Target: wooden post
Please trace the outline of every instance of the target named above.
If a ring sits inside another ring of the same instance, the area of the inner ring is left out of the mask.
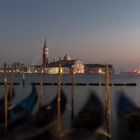
[[[72,70],[72,86],[71,99],[71,118],[73,122],[74,114],[74,89],[75,85],[74,74],[73,67]]]
[[[7,97],[7,65],[5,62],[4,67],[4,124],[5,134],[7,132],[8,122],[8,110]]]
[[[12,65],[11,72],[11,78],[10,91],[10,100],[9,105],[11,105],[12,101],[13,92],[13,88],[14,76],[14,65]]]
[[[42,100],[43,88],[43,68],[41,68],[40,79],[40,91],[39,104],[39,110],[42,106]]]
[[[58,70],[58,83],[57,96],[57,136],[59,137],[61,130],[61,106],[60,108],[61,100],[61,65],[59,65]]]
[[[22,78],[23,82],[23,86],[25,86],[25,73],[23,72]]]
[[[106,128],[108,133],[111,134],[110,131],[110,96],[109,81],[109,69],[108,64],[106,64],[105,71],[105,118]]]

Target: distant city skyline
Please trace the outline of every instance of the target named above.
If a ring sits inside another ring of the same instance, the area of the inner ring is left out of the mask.
[[[128,71],[140,68],[140,54],[139,56],[140,48],[140,5],[140,1],[136,0],[67,0],[0,0],[0,21],[1,19],[0,28],[0,64],[6,62],[10,64],[14,62],[19,62],[29,64],[42,64],[42,52],[45,36],[49,50],[49,60],[53,61],[54,57],[58,58],[65,55],[68,52],[71,56],[74,59],[78,58],[82,59],[84,63],[99,63],[103,64],[108,63],[113,64],[113,65],[117,71]]]

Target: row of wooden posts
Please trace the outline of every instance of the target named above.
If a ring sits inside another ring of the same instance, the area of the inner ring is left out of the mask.
[[[109,69],[108,64],[106,64],[105,73],[105,105],[104,122],[104,126],[108,134],[111,136],[110,123],[110,97],[109,80]],[[57,96],[57,132],[58,138],[61,131],[61,124],[62,126],[61,117],[60,107],[61,99],[61,65],[59,65],[58,74],[58,79],[57,83],[58,81]],[[73,121],[74,115],[74,91],[75,83],[74,74],[72,71],[72,84],[71,101],[71,118]],[[42,91],[43,83],[43,77],[41,73],[40,84],[40,107],[42,103],[42,95],[43,89]]]
[[[109,135],[110,133],[110,98],[109,81],[109,71],[108,64],[106,64],[105,81],[105,111],[104,115],[105,114],[104,118],[106,118],[105,123],[105,128]],[[61,113],[60,109],[61,97],[61,65],[59,65],[58,76],[58,81],[57,79],[58,84],[57,93],[57,127],[58,137],[61,131]],[[7,132],[8,122],[8,110],[7,93],[7,66],[8,65],[4,64],[4,114],[5,118],[4,125],[5,132]],[[71,117],[73,120],[74,114],[74,92],[75,82],[74,73],[72,73],[72,87],[71,104],[71,111],[72,109]],[[42,104],[43,85],[43,68],[40,77],[40,89],[39,104],[39,108],[41,108]],[[12,95],[13,88],[14,76],[14,67],[12,64],[11,73],[11,77],[10,94],[10,103],[11,105]],[[23,79],[24,83],[25,81],[25,76]]]

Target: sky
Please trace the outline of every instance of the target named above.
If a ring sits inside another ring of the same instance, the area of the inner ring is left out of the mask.
[[[140,68],[140,7],[140,0],[0,0],[0,64],[6,62],[10,64],[14,62],[19,62],[27,64],[42,64],[42,54],[43,44],[46,36],[47,44],[49,51],[49,61],[53,61],[54,57],[58,58],[64,56],[68,52],[73,59],[80,58],[85,63],[99,63],[103,64],[107,63],[111,63],[117,71],[128,71]]]

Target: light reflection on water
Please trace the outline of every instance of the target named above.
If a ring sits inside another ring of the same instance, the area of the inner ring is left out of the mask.
[[[118,121],[117,123],[116,105],[118,96],[117,92],[123,90],[127,96],[131,98],[137,105],[139,108],[140,104],[140,99],[139,95],[140,91],[140,76],[136,75],[111,75],[110,78],[110,83],[135,83],[138,85],[136,86],[110,86],[110,91],[111,111],[111,127],[112,139],[114,140],[118,140],[117,136],[118,136],[117,131],[117,127]],[[98,85],[100,86],[92,86],[86,85],[88,86],[75,86],[74,91],[74,115],[78,114],[78,113],[83,106],[87,99],[90,91],[94,91],[97,95],[104,106],[104,86]],[[38,74],[25,74],[25,86],[22,85],[22,74],[16,74],[15,77],[14,82],[17,82],[21,84],[19,85],[15,85],[14,87],[16,95],[12,102],[14,103],[12,104],[16,104],[19,102],[24,98],[28,96],[28,95],[31,91],[31,82],[40,82],[40,75]],[[63,90],[66,95],[68,100],[67,105],[67,109],[63,115],[63,123],[67,126],[65,127],[70,127],[70,121],[66,121],[71,119],[71,112],[70,114],[71,106],[71,86],[62,85]],[[95,75],[89,74],[91,75],[75,75],[75,82],[78,83],[104,83],[104,76],[102,75]],[[43,96],[42,101],[44,105],[49,103],[56,96],[57,92],[57,86],[55,85],[49,86],[47,85],[43,86]],[[44,75],[44,76],[43,82],[54,83],[58,82],[57,81],[57,75]],[[62,75],[62,83],[71,83],[71,75]],[[0,97],[4,96],[3,95],[3,87],[1,84],[0,89]],[[33,115],[38,109],[38,103],[37,103],[33,110]],[[11,75],[9,73],[8,75],[8,80],[6,81],[10,82]],[[0,81],[3,82],[3,76],[1,73],[0,77]],[[40,89],[39,85],[38,87],[37,85],[38,94],[40,90]],[[10,87],[9,85],[8,88]]]

